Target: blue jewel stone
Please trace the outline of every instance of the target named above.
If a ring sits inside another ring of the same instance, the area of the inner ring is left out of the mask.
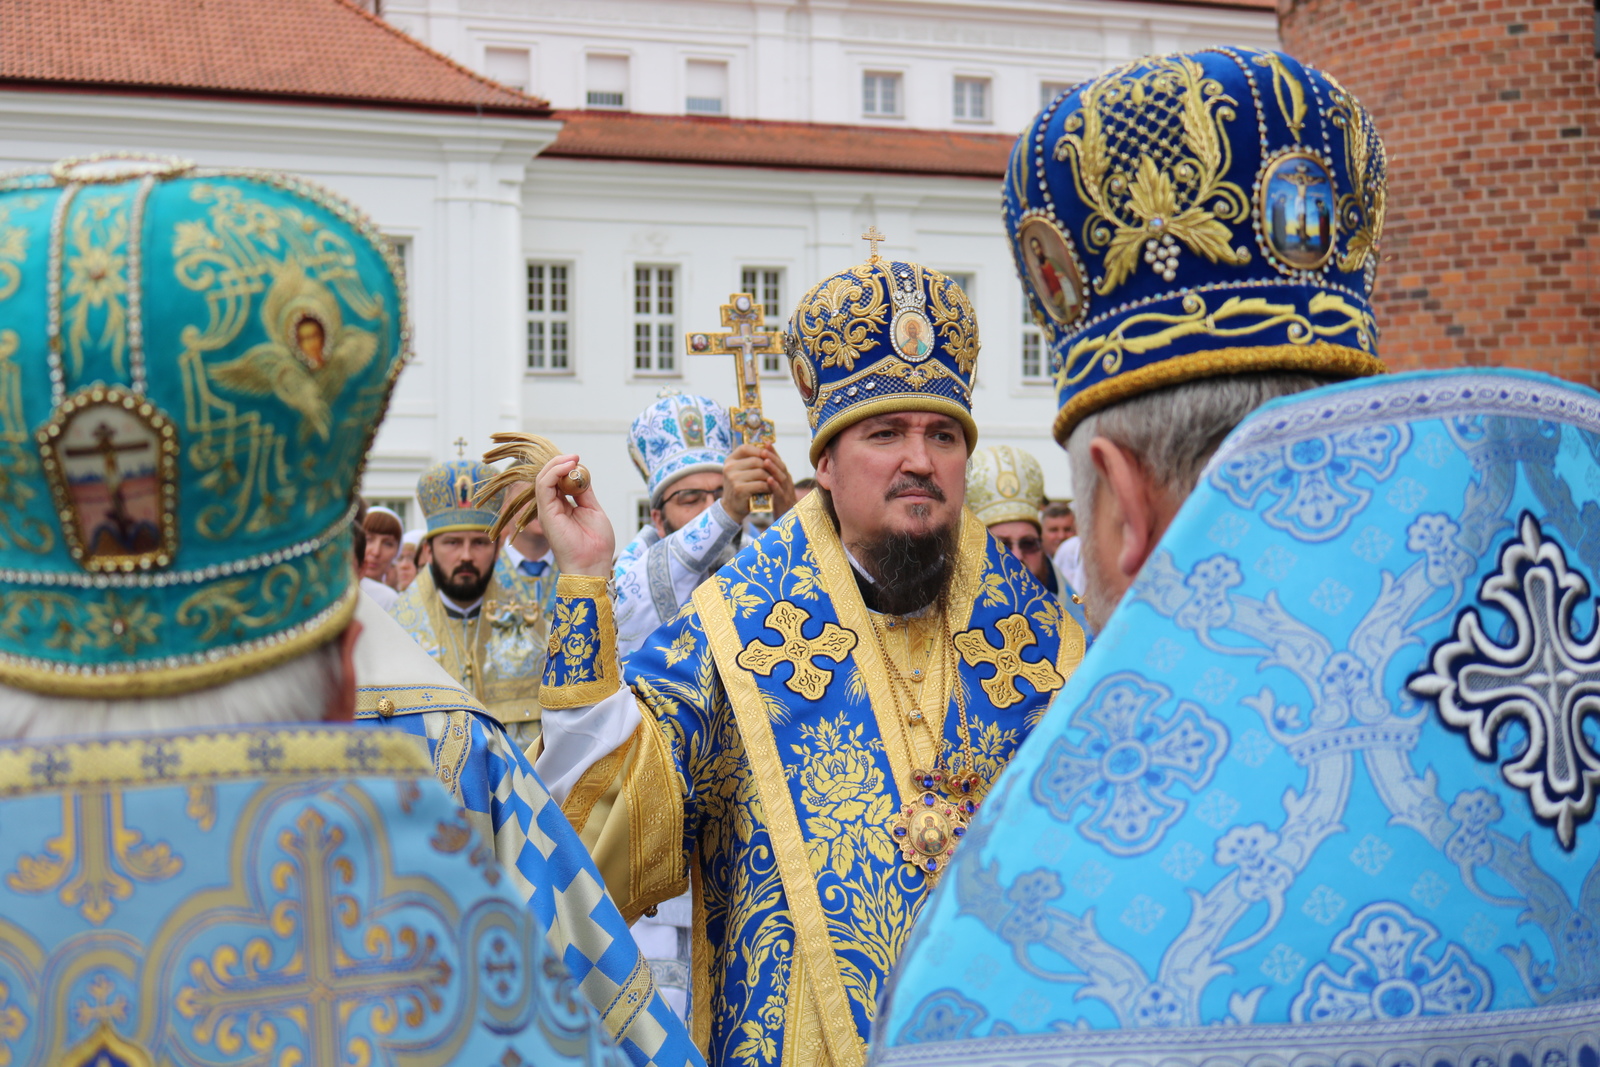
[[[924,794],[923,799],[925,806],[933,806],[936,798],[930,794]]]
[[[952,835],[959,838],[964,835],[965,829],[959,826],[952,829]]]
[[[927,870],[931,872],[939,870],[939,864],[937,860],[933,859],[929,859],[927,862]]]
[[[893,832],[896,837],[904,837],[906,833],[906,829],[903,827],[896,827]]]

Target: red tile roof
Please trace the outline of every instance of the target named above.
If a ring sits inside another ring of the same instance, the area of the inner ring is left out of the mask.
[[[0,0],[0,87],[172,93],[541,116],[549,112],[546,102],[488,80],[411,38],[345,0]]]
[[[992,179],[1002,177],[1016,135],[950,131],[640,114],[598,111],[560,111],[554,116],[565,122],[558,138],[541,156],[796,169],[890,172]]]

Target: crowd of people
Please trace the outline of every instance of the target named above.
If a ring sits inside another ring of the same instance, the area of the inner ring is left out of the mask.
[[[805,479],[714,398],[667,390],[632,421],[627,444],[650,501],[649,522],[620,547],[581,456],[504,444],[432,465],[418,480],[419,530],[355,493],[408,341],[398,261],[356,208],[296,178],[115,156],[0,179],[0,483],[0,1060],[27,1063],[833,1064],[1078,1064],[1591,1067],[1600,1057],[1595,828],[1596,549],[1586,502],[1600,483],[1600,406],[1592,392],[1538,375],[1488,370],[1385,375],[1372,307],[1388,187],[1383,145],[1364,109],[1334,78],[1278,53],[1223,49],[1137,60],[1056,97],[1017,142],[1001,197],[1023,290],[1049,342],[1075,499],[1050,502],[1034,454],[980,441],[977,319],[959,284],[935,269],[878,252],[828,273],[799,302],[783,336],[811,433]]]

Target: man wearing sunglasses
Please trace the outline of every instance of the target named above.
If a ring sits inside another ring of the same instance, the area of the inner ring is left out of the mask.
[[[1044,480],[1041,466],[1034,455],[1006,444],[976,448],[968,462],[966,472],[966,497],[968,505],[994,538],[1051,592],[1057,596],[1067,613],[1087,629],[1076,592],[1045,552],[1039,505],[1044,498]]]
[[[795,503],[795,488],[786,467],[774,448],[734,444],[729,414],[713,399],[667,390],[632,422],[628,450],[650,493],[650,521],[624,549],[613,567],[618,654],[627,657],[662,623],[672,618],[698,585],[730,559],[740,546],[753,495],[771,493],[775,520]]]

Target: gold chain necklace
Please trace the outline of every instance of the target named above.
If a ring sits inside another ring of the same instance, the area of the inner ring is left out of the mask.
[[[445,610],[444,627],[451,653],[455,655],[462,668],[461,682],[464,688],[481,699],[476,688],[479,666],[477,660],[478,641],[487,603],[486,597],[480,604],[478,613],[471,623],[471,637],[467,637],[468,621],[465,617],[459,619],[451,617],[448,610]],[[441,608],[445,606],[444,595],[440,593]],[[460,622],[460,633],[456,634],[456,628],[454,624]]]
[[[928,723],[911,686],[890,654],[876,618],[871,616],[873,634],[884,663],[891,676],[889,691],[895,705],[895,716],[904,749],[913,759],[909,782],[913,796],[890,822],[891,838],[900,849],[903,860],[923,873],[931,887],[946,867],[977,808],[982,779],[977,772],[965,702],[958,679],[954,645],[949,639],[945,602],[941,596],[935,632],[945,647],[943,679],[948,680],[957,702],[962,765],[958,771],[946,757],[942,727],[936,734]],[[930,768],[917,767],[918,754],[910,732],[918,726],[928,730],[933,740],[933,759]],[[923,697],[934,680],[931,669],[923,682]],[[912,709],[908,714],[901,700],[901,690]]]

